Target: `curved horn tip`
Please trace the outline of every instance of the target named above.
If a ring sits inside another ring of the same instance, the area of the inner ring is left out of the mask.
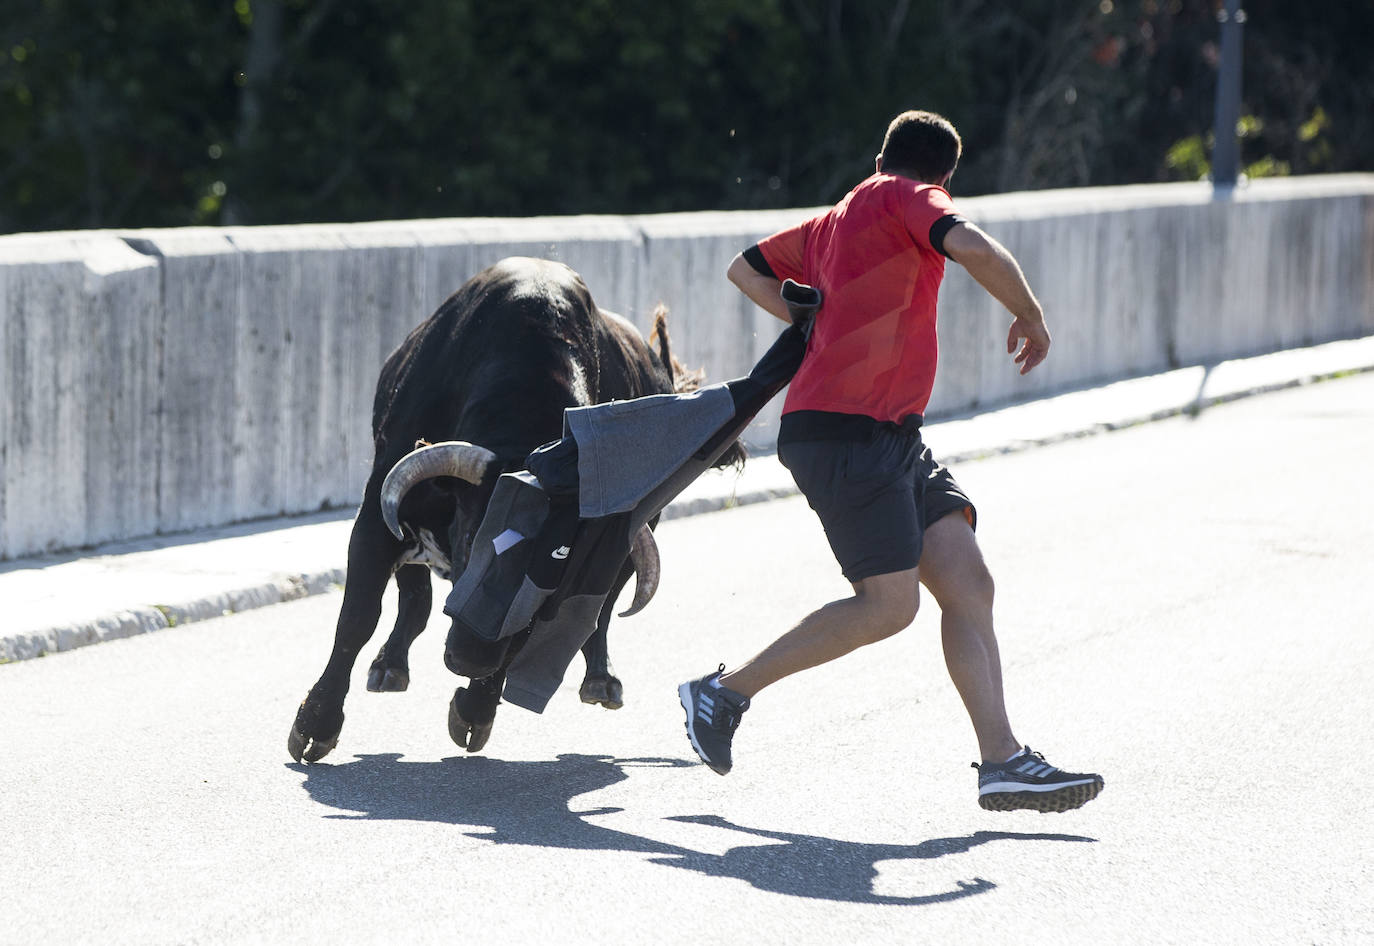
[[[660,570],[660,559],[656,543],[651,529],[645,524],[637,533],[632,543],[630,558],[634,565],[636,573],[636,589],[633,601],[627,610],[618,614],[619,617],[628,617],[639,613],[654,597],[659,582]]]

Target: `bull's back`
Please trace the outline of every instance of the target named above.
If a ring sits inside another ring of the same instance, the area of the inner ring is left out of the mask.
[[[597,309],[583,280],[565,264],[544,260],[511,257],[481,271],[456,291],[391,354],[381,372],[374,403],[374,427],[378,465],[389,464],[409,450],[416,439],[460,439],[482,444],[505,458],[520,458],[539,445],[560,436],[564,408],[668,390],[667,376],[632,324]]]
[[[673,392],[674,386],[671,369],[664,364],[632,323],[615,313],[599,310],[599,327],[602,338],[603,384],[599,401],[623,399]]]

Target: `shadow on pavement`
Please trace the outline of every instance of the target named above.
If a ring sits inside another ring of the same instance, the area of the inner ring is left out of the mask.
[[[362,755],[345,764],[286,765],[306,777],[302,787],[320,804],[352,813],[329,818],[426,821],[483,828],[466,834],[492,843],[594,851],[618,851],[650,855],[653,863],[685,869],[707,876],[741,879],[762,890],[811,899],[861,903],[915,905],[960,899],[995,889],[997,885],[980,877],[956,881],[951,888],[917,896],[887,896],[873,890],[880,862],[935,859],[964,852],[991,841],[1095,842],[1093,838],[1068,834],[979,831],[964,837],[930,839],[917,844],[871,844],[736,825],[715,815],[682,815],[667,820],[724,829],[778,843],[760,845],[752,841],[718,856],[599,825],[585,819],[623,810],[605,807],[574,811],[571,805],[574,798],[627,780],[626,768],[695,768],[687,760],[562,754],[556,760],[511,762],[480,756],[451,757],[437,762],[403,762],[399,754]]]

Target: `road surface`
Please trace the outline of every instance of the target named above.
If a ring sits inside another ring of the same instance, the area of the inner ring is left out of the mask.
[[[339,747],[320,765],[292,764],[285,743],[296,706],[324,664],[341,596],[337,593],[0,667],[0,788],[5,824],[0,859],[0,943],[699,943],[981,943],[1357,943],[1374,941],[1372,673],[1374,669],[1374,376],[1364,375],[1236,402],[1188,417],[960,465],[955,474],[980,505],[980,538],[998,583],[998,617],[1011,715],[1019,737],[1062,766],[1102,772],[1107,788],[1085,810],[1061,815],[984,812],[976,806],[973,734],[942,667],[933,601],[906,633],[768,689],[748,713],[736,739],[734,773],[722,779],[696,763],[683,733],[675,684],[748,655],[806,611],[847,590],[803,501],[788,499],[663,524],[663,585],[649,609],[612,627],[612,651],[628,702],[618,713],[577,703],[578,664],[544,716],[504,705],[486,751],[468,756],[448,740],[444,716],[456,679],[440,662],[446,625],[439,613],[414,648],[409,693],[367,694],[360,660]]]

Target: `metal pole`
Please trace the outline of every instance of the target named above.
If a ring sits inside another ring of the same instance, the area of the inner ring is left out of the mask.
[[[1239,169],[1239,149],[1237,135],[1240,108],[1242,68],[1242,33],[1247,14],[1239,5],[1240,0],[1226,0],[1224,8],[1218,11],[1217,17],[1221,27],[1220,56],[1214,118],[1214,147],[1212,167],[1212,179],[1215,187],[1233,187],[1237,181]]]

